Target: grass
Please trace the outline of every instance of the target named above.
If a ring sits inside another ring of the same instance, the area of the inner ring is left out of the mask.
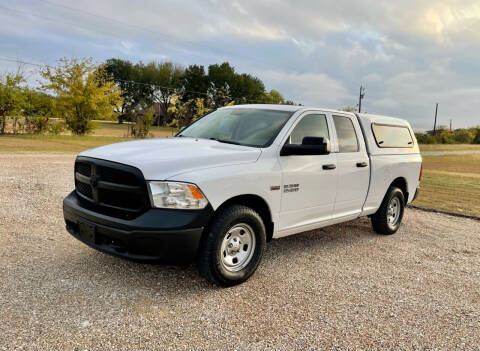
[[[439,156],[423,156],[424,171],[421,183],[421,189],[419,197],[416,199],[415,204],[421,206],[480,216],[480,154],[473,155]]]
[[[423,163],[424,169],[419,197],[415,200],[415,205],[461,213],[480,216],[480,154],[474,154],[470,155],[452,155],[430,156],[423,156]],[[480,150],[480,145],[470,144],[424,144],[420,146],[421,151],[475,151]]]
[[[420,144],[420,150],[423,151],[450,151],[471,150],[480,150],[480,144]]]
[[[98,128],[94,130],[93,135],[98,136],[127,137],[129,124],[127,123],[119,124],[113,121],[95,121],[98,127]],[[153,137],[165,137],[174,135],[176,133],[176,129],[168,127],[162,127],[152,126],[150,131]]]
[[[52,135],[2,135],[0,138],[0,153],[13,153],[22,154],[43,153],[59,154],[68,153],[77,153],[90,148],[127,140],[133,140],[130,138],[126,138],[107,136],[88,136]]]
[[[73,136],[69,133],[65,133],[61,135],[42,135],[20,134],[14,135],[12,134],[0,135],[0,153],[50,153],[54,154],[73,153],[77,153],[87,149],[117,142],[131,140],[135,140],[131,137],[127,137],[128,133],[128,123],[121,124],[111,121],[96,121],[97,127],[91,135],[85,136]],[[174,135],[177,130],[167,127],[162,127],[152,126],[151,131],[151,137],[165,137]]]

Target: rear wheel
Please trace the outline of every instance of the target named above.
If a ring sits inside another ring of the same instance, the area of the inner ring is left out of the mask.
[[[389,235],[394,234],[400,227],[404,212],[405,202],[405,198],[403,192],[398,187],[390,187],[380,207],[374,215],[372,215],[371,220],[373,228],[378,234]]]
[[[256,270],[262,257],[266,241],[265,227],[261,218],[254,210],[248,207],[239,205],[232,205],[222,210],[207,229],[199,252],[198,267],[201,275],[211,282],[223,286],[232,286],[243,282],[249,278]]]

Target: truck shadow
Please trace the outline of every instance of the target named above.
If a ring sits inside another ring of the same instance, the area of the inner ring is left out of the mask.
[[[103,285],[106,290],[131,291],[132,289],[162,295],[168,298],[178,297],[180,293],[184,297],[197,295],[203,292],[221,289],[205,281],[198,273],[194,263],[184,266],[177,266],[164,263],[143,263],[120,258],[96,251],[87,247],[74,261],[72,269],[80,280],[84,276],[88,276],[88,279],[95,280],[95,284]],[[341,224],[278,239],[268,243],[264,257],[257,273],[245,284],[261,279],[261,271],[275,272],[276,265],[299,265],[295,260],[300,256],[330,255],[335,251],[342,250],[346,247],[350,247],[371,241],[379,237],[372,231],[369,220],[360,219]],[[234,289],[241,288],[244,284],[233,288]],[[259,278],[255,278],[258,274]]]

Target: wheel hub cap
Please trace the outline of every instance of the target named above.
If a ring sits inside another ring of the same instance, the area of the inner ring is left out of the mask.
[[[395,226],[397,223],[399,219],[401,210],[400,206],[400,202],[398,198],[394,197],[395,198],[392,198],[388,206],[387,211],[387,221],[390,225]]]
[[[228,230],[223,239],[220,250],[221,263],[226,270],[233,272],[238,272],[247,266],[251,259],[255,250],[255,237],[253,229],[247,224],[241,223],[242,224],[237,224]]]

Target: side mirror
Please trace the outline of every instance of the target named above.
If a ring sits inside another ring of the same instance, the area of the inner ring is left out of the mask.
[[[280,152],[280,156],[301,155],[325,155],[331,153],[330,142],[328,138],[318,137],[307,137],[309,136],[303,138],[301,145],[291,144],[285,144]]]

